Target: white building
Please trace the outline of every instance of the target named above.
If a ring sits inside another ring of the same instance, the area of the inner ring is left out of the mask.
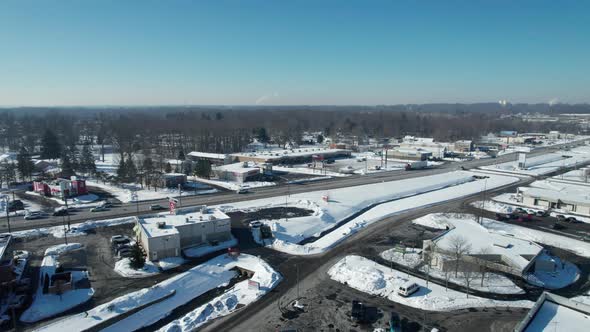
[[[136,218],[136,224],[134,229],[138,243],[140,243],[146,254],[148,259],[154,261],[168,257],[180,256],[182,250],[188,248],[201,245],[207,243],[222,242],[231,239],[231,221],[229,217],[219,209],[209,209],[203,206],[200,211],[183,214],[171,215],[163,215],[153,216],[146,218]]]
[[[537,206],[549,209],[557,209],[585,216],[590,216],[590,186],[543,181],[537,181],[531,185],[539,187],[519,187],[517,196],[523,205],[532,206]],[[548,187],[541,187],[546,185]]]
[[[549,293],[544,292],[533,306],[525,317],[514,329],[515,332],[561,331],[574,332],[584,332],[590,330],[590,306],[564,297]]]
[[[249,180],[253,179],[261,174],[261,168],[257,165],[253,163],[245,162],[240,162],[214,167],[212,172],[221,180],[243,183]]]

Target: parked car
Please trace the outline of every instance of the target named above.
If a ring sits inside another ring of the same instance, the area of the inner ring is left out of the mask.
[[[132,240],[127,236],[123,235],[115,235],[111,237],[111,242],[113,245],[116,244],[124,243],[128,243]]]
[[[410,296],[410,295],[419,290],[420,286],[419,287],[416,283],[409,281],[399,287],[397,291],[398,294],[404,297]]]
[[[152,204],[154,205],[150,205],[150,210],[152,211],[156,211],[165,210],[166,208],[158,204]]]
[[[518,219],[519,223],[520,222],[532,221],[533,220],[533,216],[530,214],[521,214]]]
[[[52,215],[55,216],[64,216],[69,214],[68,209],[67,209],[64,207],[60,207],[55,209]]]
[[[24,205],[22,201],[20,200],[13,200],[8,203],[8,210],[9,212],[13,212],[24,209]]]
[[[97,206],[95,207],[90,209],[90,212],[98,212],[107,211],[108,209],[106,207],[102,206]]]
[[[327,161],[326,159],[326,164],[331,164],[335,163],[335,160],[333,159],[328,159]]]
[[[516,208],[514,211],[515,214],[527,214],[527,211],[522,208]]]
[[[576,223],[579,221],[574,217],[568,217],[564,220],[567,222],[572,223]]]
[[[40,211],[29,211],[27,210],[24,217],[25,220],[31,220],[38,219],[43,217],[43,213]]]
[[[536,211],[535,215],[539,217],[545,217],[549,216],[549,212],[544,210],[538,210],[540,211]]]
[[[566,228],[567,227],[560,223],[554,223],[551,227],[556,230],[561,230]]]
[[[118,252],[118,257],[122,258],[125,257],[131,257],[133,255],[133,251],[130,249],[124,249],[119,251]]]
[[[500,221],[506,221],[512,219],[512,215],[507,213],[496,213],[496,219]]]
[[[566,217],[564,215],[558,214],[560,215],[556,215],[556,218],[558,222],[564,222],[566,221]]]
[[[258,221],[254,221],[249,224],[251,228],[260,228],[262,226],[262,222]]]
[[[119,244],[115,244],[114,247],[114,251],[118,253],[119,252],[126,250],[130,250],[132,249],[130,244],[128,243],[121,243]]]

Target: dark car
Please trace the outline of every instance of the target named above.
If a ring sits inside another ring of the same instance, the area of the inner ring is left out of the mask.
[[[560,215],[556,215],[556,218],[558,222],[562,222],[566,221],[566,217],[564,215],[558,214]]]
[[[24,210],[24,205],[22,201],[20,200],[13,200],[8,203],[8,211],[10,212],[14,212],[20,210]]]
[[[553,229],[557,230],[561,230],[566,228],[567,227],[562,224],[558,223],[554,223],[552,226]]]
[[[496,219],[500,221],[506,221],[511,219],[511,214],[501,213],[496,213]]]
[[[574,217],[568,217],[564,220],[567,222],[572,223],[576,223],[579,221]]]
[[[55,216],[65,216],[69,214],[68,209],[63,208],[59,208],[55,210],[52,215]]]
[[[154,205],[150,205],[150,210],[152,211],[156,211],[165,210],[166,208],[161,205],[157,204],[152,204]]]
[[[522,208],[516,208],[514,211],[515,214],[528,214],[528,212]]]
[[[548,211],[540,210],[535,212],[535,215],[539,217],[545,217],[549,216],[549,212]]]

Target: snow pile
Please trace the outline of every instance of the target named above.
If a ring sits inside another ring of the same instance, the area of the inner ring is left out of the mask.
[[[473,273],[474,280],[470,284],[471,288],[479,291],[500,294],[522,294],[525,292],[510,280],[510,279],[503,275],[490,272],[486,272],[482,277],[481,273]],[[379,255],[384,259],[412,269],[417,267],[422,263],[421,250],[413,248],[406,248],[405,256],[400,250],[392,249],[383,252]],[[466,287],[467,283],[464,277],[460,273],[455,277],[454,273],[450,272],[445,273],[435,266],[430,266],[424,265],[419,268],[421,272],[442,280],[448,280],[449,283],[460,285]]]
[[[158,331],[166,331],[170,332],[183,331],[193,331],[212,319],[228,315],[238,309],[238,305],[247,305],[254,302],[271,290],[280,282],[281,276],[270,267],[267,263],[250,255],[245,262],[239,262],[243,256],[239,256],[237,266],[241,266],[255,272],[253,277],[250,280],[254,282],[258,283],[258,289],[250,285],[249,280],[241,281],[233,287],[214,299],[190,312],[183,317],[170,323]]]
[[[242,183],[237,182],[233,181],[214,179],[206,179],[198,177],[188,177],[196,181],[207,184],[224,188],[228,190],[234,191],[238,189],[243,187],[252,188],[266,187],[271,186],[275,186],[276,184],[275,182],[253,181],[249,181]]]
[[[325,180],[333,178],[332,176],[317,176],[319,177],[314,177],[298,179],[289,181],[286,183],[291,184],[301,184],[311,182],[313,182]]]
[[[342,177],[351,176],[348,174],[343,174],[338,172],[334,172],[326,169],[319,168],[313,169],[315,168],[301,167],[289,167],[273,166],[273,171],[302,174],[317,175],[323,175],[329,177]]]
[[[197,297],[212,289],[228,285],[237,274],[232,268],[239,266],[254,272],[252,279],[260,284],[260,288],[256,290],[248,287],[248,280],[238,283],[227,292],[233,291],[238,304],[232,305],[232,300],[221,303],[228,308],[234,308],[227,311],[209,311],[213,315],[222,315],[234,310],[240,304],[249,304],[272,289],[280,281],[281,276],[276,272],[264,261],[256,257],[242,254],[236,258],[232,258],[226,255],[219,256],[187,271],[165,280],[150,288],[127,294],[109,302],[96,307],[88,311],[88,315],[80,314],[71,316],[43,328],[42,331],[56,331],[73,330],[78,331],[90,329],[98,324],[141,306],[148,306],[120,320],[114,319],[113,323],[101,331],[131,331],[150,326],[167,316],[176,308],[185,304]],[[176,322],[179,329],[186,324],[193,324],[192,311],[184,318]],[[221,305],[213,303],[217,309]]]
[[[483,298],[452,290],[431,282],[426,287],[426,281],[416,277],[408,276],[404,273],[378,264],[363,257],[350,255],[337,262],[328,272],[329,276],[334,280],[340,282],[358,290],[371,294],[385,297],[394,302],[415,308],[434,311],[449,311],[477,307],[530,307],[534,304],[529,301],[501,301]],[[397,294],[397,289],[409,281],[417,284],[421,287],[417,292],[407,297]]]
[[[130,266],[131,262],[130,258],[123,258],[115,263],[114,271],[120,275],[124,277],[131,278],[143,278],[152,276],[160,273],[160,269],[150,261],[146,261],[142,269],[135,269]]]
[[[157,264],[159,265],[161,269],[165,271],[176,268],[177,267],[185,263],[187,261],[181,257],[167,257],[162,259],[158,260]]]
[[[43,285],[46,274],[50,280],[56,271],[59,255],[81,248],[81,244],[77,243],[73,243],[68,245],[60,245],[51,247],[46,250],[45,256],[41,263],[39,277],[39,283],[31,305],[20,317],[21,321],[27,323],[33,323],[53,316],[73,308],[88,301],[95,294],[92,288],[73,289],[64,292],[60,295],[43,292],[44,288]],[[88,273],[85,271],[70,271],[72,276],[72,285],[83,279],[88,279]]]
[[[477,201],[470,203],[470,205],[476,208],[481,209],[485,209],[485,210],[497,213],[512,213],[516,207],[513,206],[505,203],[499,202],[492,200],[488,200],[486,201]]]
[[[519,181],[516,178],[496,175],[491,175],[486,181],[473,179],[476,173],[460,171],[411,179],[336,189],[329,192],[319,191],[241,202],[228,206],[221,206],[225,210],[238,210],[249,211],[274,206],[285,206],[285,201],[301,205],[302,200],[313,203],[316,211],[312,216],[266,221],[262,221],[277,230],[273,232],[274,239],[266,242],[275,249],[294,254],[317,254],[325,251],[352,234],[379,220],[408,210],[431,205],[481,192],[487,184],[487,189],[504,186]],[[320,236],[323,232],[331,229],[344,219],[349,218],[372,205],[376,205],[315,241],[302,246],[297,244],[307,238]]]

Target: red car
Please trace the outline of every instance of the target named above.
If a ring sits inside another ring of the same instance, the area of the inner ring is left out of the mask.
[[[518,220],[519,222],[532,221],[533,219],[533,215],[531,214],[521,214],[523,215],[519,216]]]

